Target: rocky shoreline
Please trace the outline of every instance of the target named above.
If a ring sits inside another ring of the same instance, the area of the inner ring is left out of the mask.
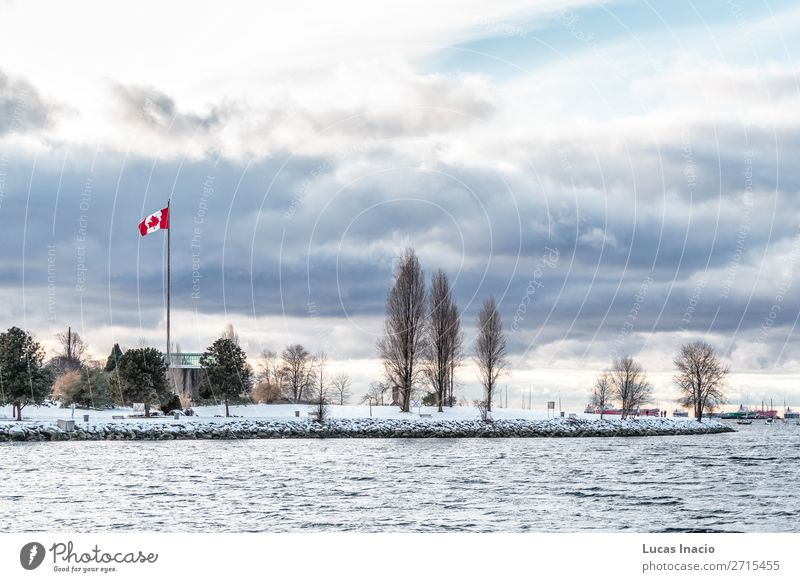
[[[68,432],[49,422],[29,422],[0,424],[0,442],[129,440],[130,441],[221,439],[339,438],[509,438],[564,437],[633,437],[690,435],[735,432],[731,427],[719,422],[706,420],[702,422],[656,418],[595,420],[591,419],[499,420],[489,423],[478,420],[422,420],[363,418],[345,419],[337,418],[321,424],[311,421],[297,421],[254,419],[235,419],[200,421],[122,421],[92,424],[77,424],[74,430]]]

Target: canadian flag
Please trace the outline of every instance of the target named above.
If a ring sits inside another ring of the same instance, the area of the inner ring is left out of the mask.
[[[139,230],[142,236],[146,235],[160,229],[169,229],[169,216],[168,218],[169,207],[160,210],[143,219],[139,224]]]

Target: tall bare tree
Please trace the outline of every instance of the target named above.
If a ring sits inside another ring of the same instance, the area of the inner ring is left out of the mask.
[[[329,387],[326,374],[327,360],[327,354],[323,351],[321,351],[315,355],[313,359],[315,371],[315,378],[317,385],[317,394],[327,395]]]
[[[181,362],[182,352],[180,344],[176,342],[172,352],[169,354],[173,362],[168,362],[167,373],[169,387],[177,394],[180,394],[184,392],[183,379],[183,374],[185,370],[173,364],[176,362]]]
[[[221,335],[222,338],[229,339],[236,345],[240,345],[240,342],[238,332],[236,332],[234,325],[231,323],[227,323]]]
[[[352,394],[350,387],[351,387],[351,380],[349,375],[343,372],[336,375],[332,380],[332,388],[339,400],[339,405],[344,405],[345,403]]]
[[[274,386],[277,393],[282,393],[283,389],[284,380],[283,369],[283,362],[280,356],[275,352],[268,349],[263,349],[258,361],[258,380],[261,382],[266,382]]]
[[[502,327],[502,321],[494,298],[491,297],[484,302],[478,318],[478,333],[475,348],[475,361],[478,367],[480,380],[484,388],[486,400],[486,406],[487,412],[491,412],[491,407],[497,380],[507,366],[507,342]]]
[[[256,402],[270,403],[285,397],[283,380],[284,376],[283,362],[280,356],[274,351],[267,349],[263,349],[257,362],[256,375],[256,384],[251,395]]]
[[[603,412],[612,401],[612,386],[611,375],[609,371],[605,371],[596,379],[592,394],[592,398],[591,402],[593,406],[600,409],[600,419],[603,420]]]
[[[448,399],[448,394],[451,384],[452,374],[460,356],[462,338],[459,313],[453,298],[447,275],[440,270],[433,274],[428,298],[427,337],[425,353],[425,370],[435,394],[439,412],[443,411],[443,406]]]
[[[282,354],[282,365],[281,374],[285,382],[288,395],[292,402],[297,403],[301,402],[315,384],[314,360],[309,352],[300,344],[294,344],[286,347]]]
[[[59,350],[53,359],[52,364],[57,374],[61,374],[80,369],[84,362],[88,345],[81,337],[78,332],[73,332],[70,326],[66,333],[62,332],[55,335],[56,339],[59,345]]]
[[[612,396],[621,402],[623,420],[627,418],[628,414],[638,409],[650,399],[653,388],[647,379],[645,371],[639,363],[629,356],[625,356],[614,360],[609,375]]]
[[[395,270],[394,279],[387,298],[384,328],[384,335],[377,343],[379,355],[383,359],[385,376],[388,382],[397,393],[397,401],[403,412],[409,412],[411,393],[422,372],[421,358],[423,353],[425,339],[424,335],[426,298],[423,272],[418,259],[413,249],[407,248],[400,257]]]
[[[451,342],[450,368],[448,382],[448,395],[446,401],[449,407],[455,406],[455,398],[454,394],[455,384],[455,371],[461,364],[464,357],[464,351],[463,347],[464,335],[461,329],[460,315],[455,302],[452,303],[450,316],[452,344]]]
[[[673,377],[681,393],[680,403],[693,409],[695,418],[700,422],[704,411],[708,408],[724,403],[726,382],[729,371],[729,367],[723,364],[711,345],[703,341],[697,341],[683,345],[678,355],[674,358],[673,363],[677,369],[677,374]]]

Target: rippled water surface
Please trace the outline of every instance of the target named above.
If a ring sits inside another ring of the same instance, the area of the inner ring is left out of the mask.
[[[800,427],[794,424],[754,425],[734,434],[671,437],[575,439],[294,440],[20,443],[0,445],[3,478],[0,490],[0,531],[93,531],[112,530],[268,532],[322,530],[349,531],[687,531],[800,531]]]

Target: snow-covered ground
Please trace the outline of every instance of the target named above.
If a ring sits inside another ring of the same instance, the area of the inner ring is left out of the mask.
[[[446,408],[440,414],[435,407],[414,408],[411,413],[404,413],[396,406],[373,406],[370,413],[370,407],[365,405],[330,405],[329,410],[332,418],[358,418],[413,419],[425,420],[430,419],[474,420],[479,418],[479,412],[473,407],[460,407]],[[119,408],[111,410],[95,410],[75,409],[73,418],[71,409],[67,408],[40,406],[42,407],[28,406],[23,409],[23,420],[40,421],[74,418],[82,422],[84,414],[89,414],[89,423],[113,421],[115,416],[131,416],[134,411],[130,408]],[[292,420],[297,418],[295,412],[299,411],[299,418],[308,418],[308,412],[315,408],[310,405],[280,404],[253,404],[230,407],[231,415],[242,418],[272,420]],[[545,410],[528,410],[509,408],[502,408],[492,411],[491,415],[494,420],[515,419],[539,420],[549,418]],[[225,414],[225,405],[194,407],[195,416],[188,420],[201,422],[207,420],[220,421]],[[0,407],[0,423],[12,419],[11,406]],[[578,418],[596,419],[600,416],[576,411]],[[569,412],[565,411],[565,416],[569,416]],[[151,420],[158,421],[158,417]]]

